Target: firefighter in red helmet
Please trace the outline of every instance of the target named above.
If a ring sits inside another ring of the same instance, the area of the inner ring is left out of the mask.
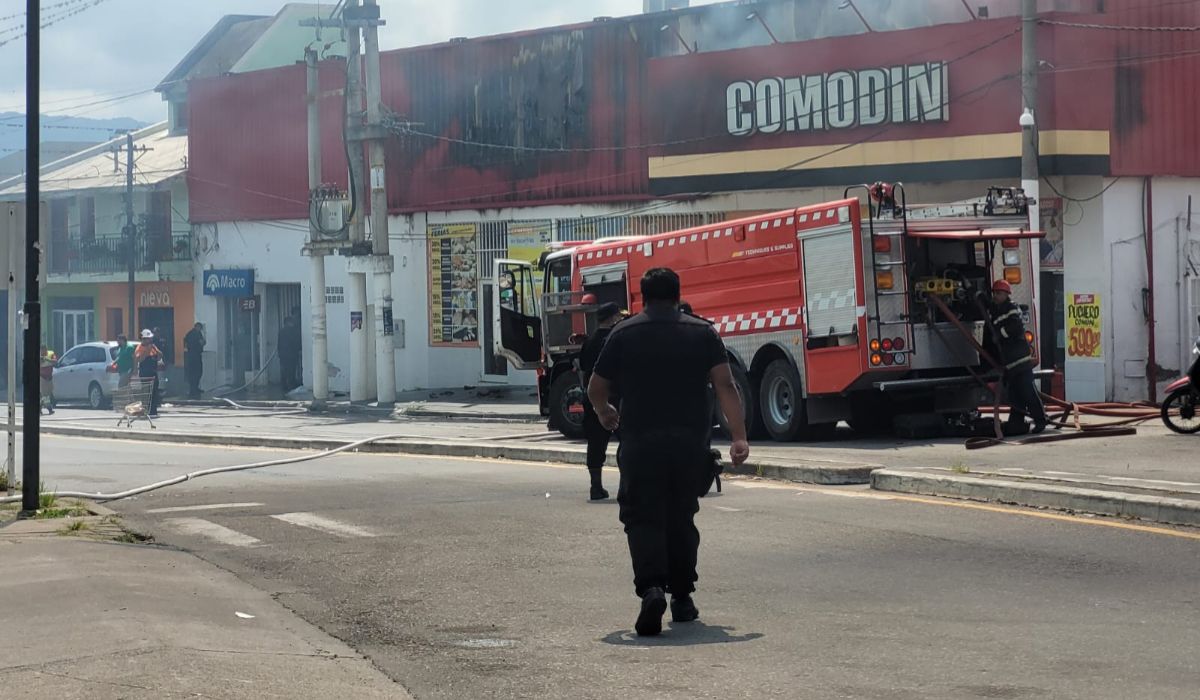
[[[1005,432],[1011,435],[1023,434],[1030,431],[1026,421],[1027,415],[1033,419],[1032,432],[1036,434],[1045,431],[1047,420],[1045,410],[1035,383],[1033,357],[1025,332],[1021,309],[1011,300],[1012,287],[1006,280],[996,280],[992,286],[991,320],[996,333],[995,344],[1000,349],[1001,362],[1004,366],[1004,384],[1007,390],[1010,413]]]

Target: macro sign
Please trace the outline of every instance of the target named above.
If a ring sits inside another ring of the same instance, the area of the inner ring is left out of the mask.
[[[221,296],[244,297],[252,296],[254,292],[254,269],[214,269],[203,271],[203,283],[204,295],[213,296]]]

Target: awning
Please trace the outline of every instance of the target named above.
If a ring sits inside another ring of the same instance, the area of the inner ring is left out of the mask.
[[[992,229],[957,230],[924,230],[910,226],[907,236],[919,238],[970,241],[978,241],[1034,239],[1044,238],[1046,233],[1039,231]]]

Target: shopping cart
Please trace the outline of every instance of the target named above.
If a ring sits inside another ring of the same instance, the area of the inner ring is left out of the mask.
[[[150,428],[156,428],[152,417],[149,412],[155,388],[155,378],[146,378],[132,377],[127,385],[115,390],[112,403],[114,410],[120,414],[117,426],[132,427],[135,421],[143,419],[150,423]]]

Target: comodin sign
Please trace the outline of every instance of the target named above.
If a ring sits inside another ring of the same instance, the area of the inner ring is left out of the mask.
[[[204,295],[244,297],[252,296],[254,292],[254,269],[218,269],[216,270],[205,270],[203,276]]]
[[[732,136],[821,131],[874,125],[949,121],[948,65],[944,61],[858,70],[847,70],[793,77],[771,77],[733,82],[726,87],[727,129]]]

